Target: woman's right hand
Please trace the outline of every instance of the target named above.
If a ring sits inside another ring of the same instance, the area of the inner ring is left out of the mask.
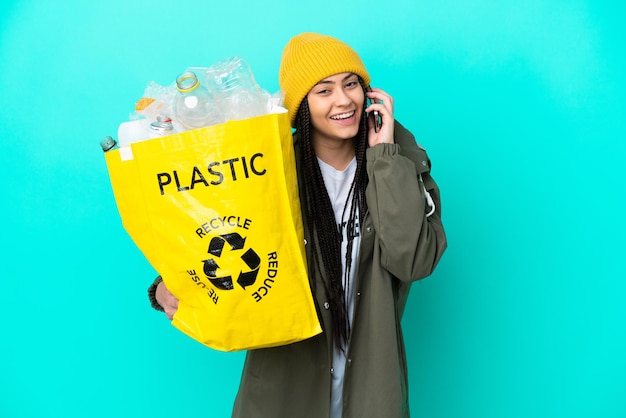
[[[168,319],[172,320],[175,313],[176,313],[178,306],[178,299],[168,290],[163,281],[161,281],[157,286],[156,290],[155,295],[156,300],[163,308]]]

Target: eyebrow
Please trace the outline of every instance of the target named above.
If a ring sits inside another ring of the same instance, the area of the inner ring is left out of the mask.
[[[328,80],[322,80],[317,83],[314,85],[329,84],[334,84],[334,81]],[[342,82],[356,75],[355,73],[350,73],[342,79]]]

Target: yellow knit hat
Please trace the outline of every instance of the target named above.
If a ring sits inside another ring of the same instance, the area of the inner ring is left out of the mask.
[[[285,95],[284,104],[289,113],[292,127],[295,127],[295,119],[301,102],[312,88],[321,80],[332,75],[346,72],[350,72],[359,75],[368,86],[370,82],[370,77],[363,63],[357,53],[345,43],[334,38],[316,33],[305,32],[292,38],[283,51],[279,73],[279,85]]]

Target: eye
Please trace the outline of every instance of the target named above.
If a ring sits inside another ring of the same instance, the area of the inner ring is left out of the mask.
[[[353,88],[359,85],[358,79],[355,77],[356,78],[351,78],[347,80],[345,84],[346,88]]]
[[[328,95],[332,93],[331,89],[325,87],[321,87],[317,89],[315,89],[315,94],[322,96],[324,96]]]

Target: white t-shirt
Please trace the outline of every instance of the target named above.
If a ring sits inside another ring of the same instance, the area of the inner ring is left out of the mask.
[[[347,220],[350,210],[350,201],[344,211],[356,169],[356,158],[353,159],[343,172],[338,170],[318,159],[324,181],[335,215],[337,226],[341,223],[342,243],[341,248],[342,270],[345,276],[346,267],[345,256],[347,249],[347,243],[348,231]],[[332,368],[333,366],[332,379],[330,414],[330,418],[341,418],[342,412],[342,394],[346,360],[347,346],[343,352],[335,347],[333,351]],[[352,261],[347,290],[344,286],[345,295],[348,306],[348,317],[351,325],[354,311],[354,279],[356,274],[358,255],[360,244],[360,232],[359,215],[357,210],[357,217],[352,229],[354,236],[352,252]],[[343,222],[342,217],[346,218]]]

